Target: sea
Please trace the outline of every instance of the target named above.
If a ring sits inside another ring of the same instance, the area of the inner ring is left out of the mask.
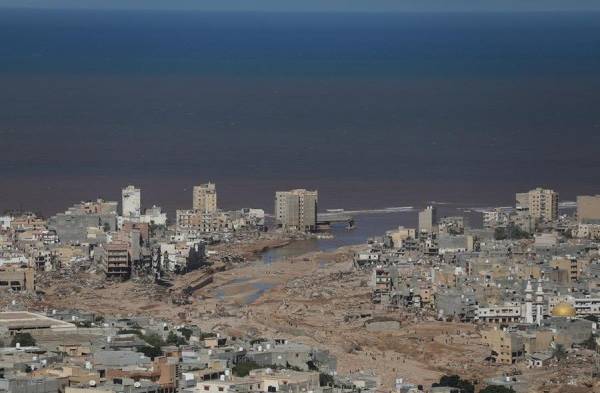
[[[400,206],[422,207],[433,202],[463,208],[512,205],[515,193],[541,185],[558,191],[562,200],[573,200],[577,194],[600,193],[600,13],[286,13],[0,9],[0,210],[32,210],[48,217],[79,201],[99,198],[120,200],[120,189],[129,184],[141,187],[143,206],[161,205],[174,219],[174,210],[191,207],[192,186],[209,181],[216,182],[221,209],[256,207],[272,212],[275,190],[295,188],[319,189],[319,210],[336,208],[369,210]],[[356,237],[362,239],[416,219],[416,211],[391,215],[375,214],[358,217]]]

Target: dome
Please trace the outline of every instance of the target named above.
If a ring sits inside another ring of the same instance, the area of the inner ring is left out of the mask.
[[[576,315],[576,311],[574,307],[570,304],[565,302],[561,302],[554,306],[553,310],[552,311],[552,316],[557,317],[573,317]]]

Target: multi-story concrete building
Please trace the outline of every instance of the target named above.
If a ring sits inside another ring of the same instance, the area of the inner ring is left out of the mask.
[[[549,221],[557,220],[558,214],[558,193],[552,190],[539,188],[537,188],[528,192],[528,200],[529,214],[534,220]]]
[[[0,289],[10,289],[13,291],[21,291],[34,292],[35,288],[34,269],[27,267],[28,268],[14,267],[2,267],[0,270]]]
[[[483,342],[489,346],[491,350],[491,358],[493,362],[503,364],[513,364],[524,357],[525,351],[524,343],[522,337],[512,332],[503,329],[492,328],[492,329],[483,331],[482,336]]]
[[[125,218],[139,218],[141,214],[141,190],[130,185],[123,189],[122,190],[122,216]]]
[[[579,223],[576,230],[574,233],[576,237],[583,238],[587,238],[595,240],[600,240],[600,224],[587,224]]]
[[[497,324],[515,322],[520,322],[522,315],[522,308],[520,303],[507,303],[500,305],[491,305],[485,306],[479,305],[476,311],[476,320],[482,321],[488,323],[493,323]]]
[[[437,212],[435,206],[429,206],[423,210],[419,212],[418,220],[419,230],[420,233],[433,233],[434,231],[437,220]]]
[[[483,224],[484,228],[489,228],[504,227],[508,225],[509,219],[509,215],[503,209],[499,208],[494,208],[496,209],[488,210],[483,212]]]
[[[49,223],[49,228],[55,231],[61,243],[66,244],[97,243],[97,239],[89,238],[88,233],[91,229],[103,229],[108,231],[112,231],[116,230],[116,215],[100,215],[96,214],[82,215],[73,215],[60,213],[50,218]]]
[[[146,209],[144,214],[140,218],[140,222],[145,223],[156,225],[161,225],[163,226],[167,224],[167,214],[163,212],[161,207],[157,206],[153,206],[150,208]]]
[[[114,241],[114,242],[103,245],[102,249],[103,252],[101,257],[102,263],[106,276],[112,278],[129,278],[131,275],[131,262],[129,254],[129,243],[122,241]]]
[[[548,302],[549,312],[551,315],[563,313],[567,312],[565,305],[569,305],[572,309],[568,310],[575,315],[581,317],[592,315],[599,316],[600,314],[600,295],[580,295],[576,297],[572,295],[558,295],[550,297]]]
[[[197,210],[206,213],[214,213],[217,209],[217,193],[215,183],[208,183],[193,187],[193,210]]]
[[[276,192],[275,201],[275,215],[278,225],[285,230],[312,231],[316,230],[317,213],[318,195],[318,191],[310,191],[303,189],[297,189],[288,191],[280,191]]]
[[[588,224],[600,224],[600,195],[593,196],[577,196],[577,218],[579,223]]]
[[[213,212],[206,212],[199,210],[176,210],[176,221],[178,229],[189,229],[207,233],[212,232],[222,232],[230,229],[230,222],[226,213],[217,211]]]
[[[48,229],[55,231],[61,243],[65,244],[76,243],[96,242],[88,238],[88,228],[100,228],[106,231],[112,231],[116,230],[117,224],[117,202],[109,201],[99,199],[95,201],[82,202],[71,207],[64,213],[60,213],[52,217],[48,221]]]
[[[565,272],[569,282],[573,282],[579,280],[579,279],[583,273],[583,271],[589,263],[587,260],[581,259],[568,255],[560,257],[555,257],[551,260],[549,265],[553,269],[561,270]]]
[[[9,223],[10,228],[17,232],[24,231],[37,231],[45,229],[46,225],[46,221],[44,219],[37,217],[37,215],[33,213],[26,213],[12,218]]]
[[[117,213],[118,202],[114,201],[106,201],[100,198],[95,201],[87,201],[78,203],[69,208],[65,213],[66,214],[76,215],[77,214],[112,214],[116,215]]]

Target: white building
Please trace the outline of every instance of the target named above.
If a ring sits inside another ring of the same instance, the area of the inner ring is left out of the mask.
[[[492,210],[488,210],[483,212],[483,224],[484,228],[494,228],[500,226],[507,226],[509,217],[505,210],[500,208],[496,208]]]
[[[591,315],[600,316],[600,293],[593,296],[589,295],[580,297],[575,297],[571,295],[560,296],[554,296],[550,298],[548,303],[549,309],[549,313],[551,313],[556,305],[560,303],[567,303],[573,306],[578,316],[586,316]]]
[[[157,206],[152,206],[152,208],[146,209],[144,214],[140,218],[140,222],[145,223],[157,225],[161,225],[163,226],[167,224],[167,214],[162,212],[162,208]]]
[[[507,303],[502,305],[478,306],[475,319],[485,322],[497,323],[518,322],[521,320],[522,312],[522,306],[518,303]]]
[[[12,216],[0,216],[0,229],[9,229],[13,218]]]
[[[125,219],[130,218],[139,218],[141,214],[141,190],[130,185],[123,189],[122,190],[122,215]]]
[[[537,289],[535,293],[535,300],[534,298],[534,294],[531,282],[528,279],[527,284],[525,291],[525,302],[522,313],[524,318],[523,322],[531,324],[536,323],[539,327],[543,319],[545,310],[544,309],[544,293],[541,280],[538,280],[538,285]]]

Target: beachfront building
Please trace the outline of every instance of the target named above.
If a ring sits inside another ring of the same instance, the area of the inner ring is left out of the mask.
[[[419,212],[418,220],[419,232],[422,233],[434,233],[434,228],[436,224],[437,216],[436,208],[433,206],[429,206],[423,210]]]
[[[217,193],[215,183],[208,183],[193,187],[193,210],[199,211],[203,213],[212,213],[216,212],[217,208]]]
[[[275,215],[278,226],[286,230],[293,230],[307,232],[316,230],[318,191],[310,191],[303,189],[297,189],[288,191],[280,191],[276,192],[275,201]]]
[[[552,190],[548,189],[537,188],[528,192],[528,207],[530,216],[535,220],[538,220],[547,222],[556,220],[558,216],[558,193]]]

